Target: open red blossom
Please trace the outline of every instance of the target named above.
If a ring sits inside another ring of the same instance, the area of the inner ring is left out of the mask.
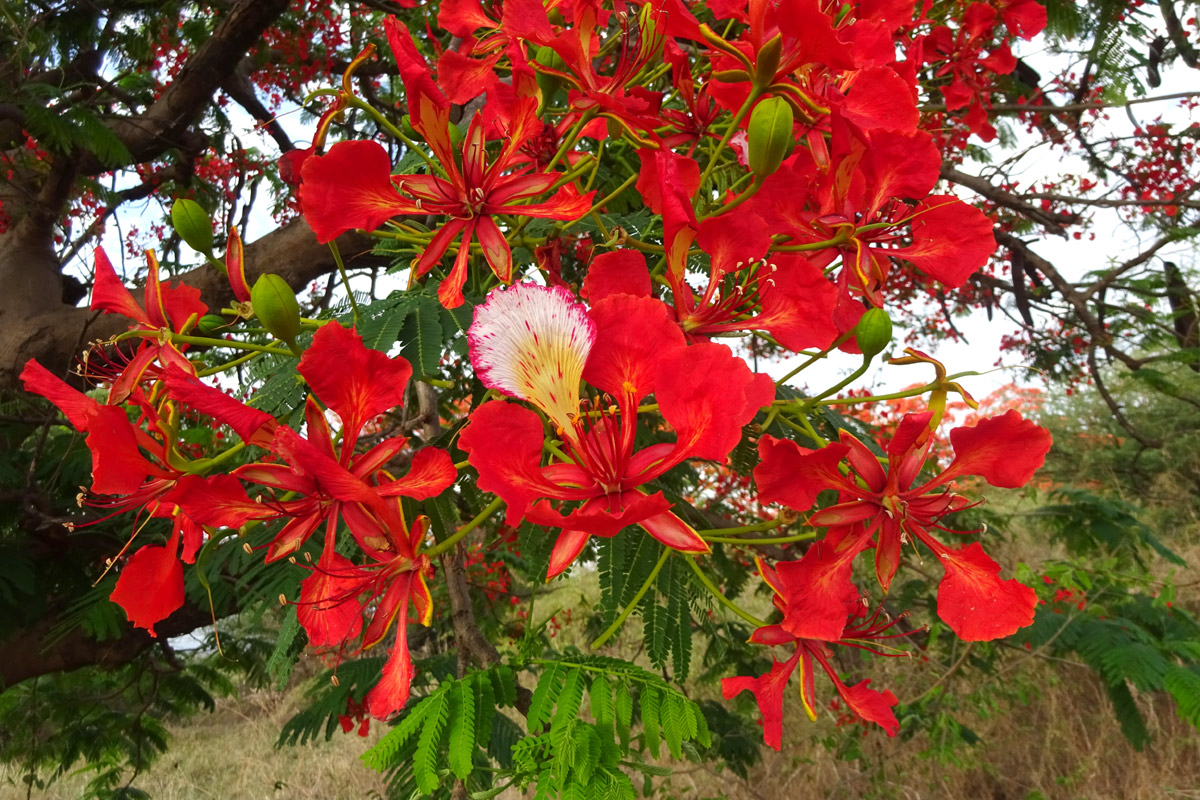
[[[722,679],[722,694],[727,700],[748,689],[754,694],[761,714],[765,743],[776,750],[782,750],[783,693],[795,669],[800,666],[800,695],[805,712],[810,720],[816,720],[816,708],[814,661],[826,672],[838,693],[850,709],[864,720],[878,724],[891,736],[896,736],[899,725],[892,709],[899,702],[892,692],[869,689],[870,679],[848,687],[838,675],[830,660],[833,655],[831,644],[838,644],[888,656],[901,655],[878,650],[868,642],[900,637],[906,635],[886,633],[897,621],[880,620],[880,610],[867,618],[862,604],[852,600],[840,607],[843,623],[850,618],[839,640],[827,641],[798,637],[786,629],[786,621],[790,616],[785,579],[759,560],[758,565],[763,579],[775,592],[774,603],[785,615],[785,625],[769,625],[756,630],[749,641],[769,646],[796,645],[793,654],[787,662],[773,661],[770,672],[757,677],[737,676]]]
[[[311,575],[303,581],[296,614],[312,646],[334,648],[340,656],[348,650],[365,651],[378,645],[395,625],[395,641],[381,678],[367,693],[364,702],[370,714],[379,719],[385,719],[401,709],[407,701],[414,672],[407,642],[407,628],[411,609],[421,624],[428,626],[432,620],[432,599],[425,579],[434,571],[428,557],[417,552],[428,531],[428,517],[419,517],[410,528],[380,529],[379,547],[366,549],[371,562],[360,566],[333,550],[336,537],[331,533],[327,535],[323,552]],[[402,521],[398,498],[392,501]]]
[[[396,480],[384,467],[408,446],[405,437],[387,438],[363,454],[355,451],[364,424],[401,404],[412,369],[403,357],[392,358],[366,347],[357,333],[333,321],[321,326],[297,368],[313,392],[305,405],[306,436],[279,424],[265,414],[181,374],[171,373],[166,377],[171,396],[186,400],[193,408],[233,427],[245,441],[267,448],[285,463],[251,463],[238,468],[232,473],[242,480],[262,485],[288,497],[268,504],[274,517],[290,518],[268,547],[268,562],[293,554],[323,523],[343,519],[362,548],[378,545],[380,524],[396,523],[389,499],[400,495],[422,500],[439,494],[454,481],[456,473],[446,451],[426,447],[413,456],[408,474]],[[335,437],[325,410],[336,414],[341,423],[340,435]]]
[[[95,276],[91,304],[92,309],[124,316],[134,323],[131,328],[184,333],[209,311],[196,288],[182,284],[174,286],[160,282],[158,274],[159,265],[153,251],[146,251],[148,269],[143,305],[139,305],[117,275],[103,248],[97,248],[94,257]],[[110,382],[109,403],[120,403],[148,374],[157,374],[159,369],[172,365],[189,372],[195,370],[170,341],[165,339],[145,339],[122,365],[111,363],[106,367],[96,367],[96,361],[90,357],[84,363],[86,373],[90,377]]]
[[[799,254],[774,254],[768,262],[764,257],[771,243],[770,232],[759,214],[744,207],[697,221],[690,201],[699,184],[699,169],[694,160],[663,149],[644,157],[638,185],[648,204],[662,215],[667,262],[666,281],[671,291],[673,314],[690,341],[704,341],[710,337],[739,331],[766,330],[783,345],[794,350],[828,346],[839,334],[834,315],[839,292],[818,267]],[[609,294],[624,293],[647,297],[650,293],[649,272],[640,253],[599,259],[591,266],[584,289],[593,302]],[[711,257],[707,286],[699,293],[688,281],[687,255],[693,240]]]
[[[493,295],[477,310],[469,334],[471,360],[485,385],[527,402],[544,412],[561,440],[561,459],[542,466],[544,424],[534,411],[506,401],[493,401],[476,408],[458,442],[480,474],[479,487],[499,495],[508,504],[507,521],[512,526],[523,520],[563,529],[553,550],[548,577],[559,575],[575,560],[592,535],[610,537],[635,523],[669,547],[692,554],[709,550],[702,537],[670,510],[671,504],[660,491],[648,494],[640,488],[688,458],[723,460],[740,439],[741,428],[773,397],[774,388],[768,377],[756,375],[724,346],[708,343],[686,346],[681,331],[658,300],[618,295],[597,302],[588,312],[564,289],[523,284]],[[638,402],[654,393],[661,413],[676,434],[676,441],[636,448]],[[580,378],[610,398],[580,402]],[[563,514],[560,504],[578,502],[578,508]]]
[[[904,545],[920,541],[946,568],[938,593],[938,615],[965,641],[984,641],[1006,636],[1031,623],[1036,599],[1034,592],[1015,580],[1000,580],[999,567],[976,542],[958,550],[945,545],[931,534],[943,516],[971,505],[966,499],[950,491],[934,492],[958,478],[975,474],[996,487],[1015,488],[1027,482],[1042,464],[1051,444],[1050,433],[1011,410],[1002,416],[985,419],[972,427],[957,427],[949,433],[956,457],[946,469],[925,483],[916,482],[932,444],[929,427],[931,412],[906,415],[888,446],[886,471],[870,448],[843,429],[840,441],[815,451],[766,435],[759,442],[761,461],[753,473],[763,502],[780,502],[802,512],[811,508],[821,490],[837,490],[839,503],[813,513],[808,523],[831,528],[824,540],[814,544],[800,561],[778,565],[793,616],[782,624],[794,635],[835,641],[842,635],[844,615],[839,614],[847,596],[855,592],[850,576],[854,559],[862,550],[874,548],[876,576],[886,592],[898,567]],[[844,460],[849,474],[839,469]]]
[[[512,279],[512,251],[494,217],[501,214],[562,220],[579,218],[591,207],[592,193],[582,197],[571,185],[560,188],[546,203],[525,202],[549,191],[560,178],[556,173],[530,172],[519,150],[541,131],[536,99],[529,97],[516,100],[507,135],[496,156],[489,159],[482,115],[474,117],[459,149],[450,142],[448,109],[430,103],[418,128],[429,143],[446,176],[427,174],[391,175],[391,161],[383,147],[373,142],[340,142],[325,155],[306,160],[300,193],[306,218],[320,242],[328,242],[349,229],[374,230],[391,217],[402,214],[433,214],[449,218],[435,232],[415,267],[418,275],[426,274],[460,238],[454,264],[439,288],[439,298],[446,307],[457,307],[463,303],[462,288],[466,280],[471,243],[477,240],[493,273],[505,284]]]
[[[154,634],[154,625],[174,612],[183,603],[183,575],[179,560],[192,563],[203,540],[204,525],[238,527],[251,519],[268,517],[271,513],[249,500],[235,479],[224,476],[205,479],[182,470],[170,430],[162,416],[171,410],[151,404],[137,387],[125,400],[142,412],[136,425],[122,407],[105,405],[67,385],[35,361],[28,362],[21,376],[27,390],[47,398],[64,412],[72,426],[87,435],[86,443],[93,457],[92,482],[85,501],[112,514],[135,511],[170,520],[173,528],[165,545],[146,545],[137,550],[121,569],[111,599],[123,608],[132,622]],[[185,509],[184,498],[194,502]]]

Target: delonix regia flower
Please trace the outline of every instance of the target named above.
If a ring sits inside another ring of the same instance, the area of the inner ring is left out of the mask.
[[[547,577],[559,575],[578,557],[591,535],[611,537],[635,523],[668,547],[687,553],[708,552],[708,546],[692,527],[675,515],[663,493],[642,488],[686,459],[724,460],[757,410],[774,398],[774,386],[767,376],[755,374],[724,345],[702,343],[689,346],[665,305],[652,298],[616,294],[586,309],[565,289],[523,284],[493,294],[477,311],[469,332],[470,358],[484,385],[532,405],[544,413],[561,445],[549,463],[542,465],[546,434],[541,417],[526,407],[502,400],[486,402],[474,411],[458,442],[479,474],[479,488],[499,495],[508,504],[507,521],[514,526],[523,520],[562,530],[553,549]],[[639,404],[651,394],[677,440],[637,446]],[[581,379],[597,391],[582,399]],[[564,513],[564,504],[580,504]]]
[[[779,564],[777,569],[788,589],[787,602],[795,615],[783,624],[793,635],[833,641],[840,638],[845,624],[845,599],[858,596],[851,579],[853,561],[862,550],[874,548],[876,576],[886,592],[900,563],[902,547],[919,542],[941,562],[946,573],[938,588],[938,614],[962,640],[984,641],[1007,636],[1032,622],[1036,597],[1033,591],[1015,580],[1000,580],[999,566],[976,541],[960,549],[947,546],[932,535],[944,515],[972,505],[967,499],[950,491],[939,491],[959,477],[977,475],[998,488],[1017,488],[1030,481],[1052,444],[1049,432],[1010,409],[1006,414],[950,430],[955,459],[945,470],[926,482],[917,481],[932,444],[929,425],[933,412],[906,415],[887,447],[886,471],[870,448],[843,429],[840,440],[818,450],[807,450],[790,441],[763,436],[758,446],[762,461],[753,471],[762,502],[780,502],[798,511],[808,511],[825,488],[838,491],[838,504],[814,512],[808,524],[830,528],[823,540],[814,544],[800,561]]]

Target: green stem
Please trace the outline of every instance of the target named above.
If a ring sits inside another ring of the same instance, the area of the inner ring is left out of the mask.
[[[582,113],[578,121],[571,129],[552,159],[547,166],[544,171],[549,172],[553,170],[558,163],[574,145],[579,134],[587,123],[591,120],[594,115],[593,111],[589,110]]]
[[[696,562],[695,557],[689,556],[686,560],[705,588],[725,606],[739,616],[756,627],[766,627],[768,623],[746,612],[726,597],[712,582]]]
[[[280,355],[288,355],[287,351],[282,351],[268,346],[228,340],[172,333],[169,337],[170,341],[178,343],[191,344],[215,348],[219,347]],[[147,338],[157,338],[162,331],[156,330],[134,330],[118,335],[114,341],[119,341],[134,337]]]
[[[699,530],[697,532],[701,537],[707,539],[711,536],[730,536],[743,533],[761,532],[779,527],[784,524],[782,519],[777,518],[753,524],[735,527],[715,529]]]
[[[664,547],[663,551],[651,573],[635,595],[609,627],[595,640],[591,643],[590,648],[594,650],[598,649],[610,639],[623,625],[626,620],[648,591],[655,581],[658,575],[673,551]]]
[[[497,497],[482,511],[470,521],[461,527],[445,540],[424,551],[428,557],[433,558],[448,550],[469,533],[489,518],[503,504],[503,500]]]
[[[329,246],[337,266],[351,306],[354,323],[357,327],[359,321],[360,311],[352,290],[342,257],[335,240],[330,240]]]
[[[754,87],[741,107],[737,111],[727,127],[725,132],[715,149],[710,154],[709,161],[700,179],[700,187],[704,186],[710,177],[719,159],[720,155],[738,128],[742,120],[761,94],[761,89]]]
[[[406,147],[415,152],[423,159],[430,168],[443,178],[447,177],[446,171],[436,160],[431,158],[421,147],[406,136],[403,131],[390,122],[376,109],[364,101],[351,95],[342,94],[348,105],[359,109],[368,114],[371,118],[391,135],[403,142]]]
[[[611,193],[594,204],[584,216],[587,216],[597,211],[605,206],[637,182],[639,175],[633,174]],[[578,222],[582,220],[583,216],[579,218],[571,221],[562,226],[561,230],[565,231]]]
[[[765,545],[782,544],[810,540],[816,537],[816,531],[810,531],[805,533],[781,537],[767,538],[739,538],[705,537],[706,541],[719,543],[749,545]]]
[[[810,408],[817,404],[825,398],[841,390],[860,377],[865,373],[870,366],[871,362],[871,358],[864,355],[862,364],[852,373],[844,379],[816,397],[810,398],[803,403],[803,408]]]

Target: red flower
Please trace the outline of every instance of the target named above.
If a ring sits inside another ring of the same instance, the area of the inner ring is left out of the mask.
[[[995,487],[1014,488],[1025,484],[1042,463],[1051,443],[1050,433],[1012,411],[950,432],[956,458],[945,471],[923,484],[914,485],[929,452],[931,412],[906,415],[889,445],[886,471],[869,448],[843,429],[840,441],[815,451],[765,435],[758,444],[762,461],[754,471],[762,502],[780,502],[801,512],[811,508],[820,492],[828,488],[839,492],[839,504],[814,512],[808,524],[831,527],[824,540],[815,544],[800,561],[778,566],[788,590],[787,601],[795,616],[783,625],[796,636],[830,640],[840,639],[844,625],[844,602],[857,593],[851,582],[852,563],[859,552],[874,547],[876,576],[886,592],[899,564],[903,545],[920,541],[942,563],[946,571],[938,592],[938,615],[965,641],[984,641],[1006,636],[1031,623],[1036,599],[1034,591],[1014,580],[1000,580],[998,566],[976,542],[959,550],[946,546],[931,534],[943,515],[969,506],[968,500],[949,491],[932,493],[960,476],[978,475]],[[844,459],[850,471],[844,475],[838,467]]]
[[[833,656],[830,644],[839,644],[883,655],[899,655],[880,651],[865,643],[870,640],[895,638],[906,634],[886,634],[896,621],[879,621],[880,611],[865,619],[865,607],[854,600],[840,608],[844,621],[848,615],[852,620],[839,640],[829,642],[798,637],[786,628],[792,611],[786,600],[788,588],[781,576],[758,559],[760,574],[775,593],[774,603],[785,614],[785,624],[759,627],[751,637],[750,642],[771,646],[796,645],[792,657],[786,662],[773,661],[770,672],[758,677],[739,676],[722,679],[722,694],[727,700],[748,689],[754,694],[763,718],[764,742],[779,752],[782,742],[783,692],[796,666],[800,667],[801,698],[807,717],[816,721],[816,707],[814,661],[826,672],[846,705],[862,719],[881,725],[890,737],[897,733],[899,725],[892,709],[899,701],[891,691],[880,692],[869,688],[870,679],[848,687],[839,677],[829,659]]]
[[[508,504],[507,523],[513,526],[523,520],[563,529],[553,550],[548,577],[559,575],[576,559],[591,535],[610,537],[636,523],[661,542],[686,553],[707,552],[708,546],[691,527],[670,511],[671,505],[661,492],[646,494],[639,488],[688,458],[723,460],[740,439],[741,429],[773,396],[774,387],[766,376],[755,375],[724,346],[708,343],[688,347],[664,305],[654,299],[616,296],[600,302],[588,313],[565,289],[523,285],[494,294],[477,310],[469,334],[471,360],[485,385],[531,403],[545,413],[561,441],[562,459],[542,467],[544,429],[538,414],[504,400],[486,403],[474,411],[458,442],[480,474],[479,488],[498,494]],[[676,433],[676,441],[636,449],[638,402],[653,392],[661,413]],[[601,399],[580,406],[580,378],[615,400]],[[546,499],[582,504],[565,515]]]
[[[488,159],[482,114],[474,117],[459,151],[452,146],[448,132],[449,110],[429,103],[418,126],[447,175],[391,175],[391,160],[378,143],[361,141],[337,143],[327,155],[312,157],[305,162],[300,193],[305,216],[320,242],[330,241],[351,228],[373,230],[397,214],[432,214],[451,218],[438,228],[415,267],[419,276],[429,271],[462,234],[454,265],[439,289],[439,298],[448,309],[462,304],[471,242],[477,239],[492,271],[502,282],[512,281],[512,254],[508,243],[493,217],[506,214],[562,220],[578,218],[590,208],[593,192],[581,197],[570,185],[562,188],[546,202],[526,205],[524,201],[547,192],[560,177],[554,173],[532,173],[519,165],[526,160],[518,151],[542,128],[536,116],[537,102],[534,98],[519,98],[513,108],[511,126],[496,158]]]
[[[271,512],[250,501],[235,480],[225,475],[207,479],[183,471],[169,427],[160,415],[170,413],[149,403],[139,388],[126,398],[143,412],[136,426],[123,408],[103,404],[67,385],[35,361],[28,362],[21,376],[27,390],[45,397],[61,409],[73,427],[87,435],[87,445],[93,457],[92,482],[86,501],[113,514],[144,510],[151,517],[172,520],[172,531],[165,545],[146,545],[137,550],[121,570],[111,598],[125,610],[131,622],[154,635],[154,625],[178,609],[183,603],[183,576],[179,557],[191,564],[203,540],[203,525],[238,527],[250,519],[268,517]],[[191,462],[186,468],[203,468],[200,462]]]

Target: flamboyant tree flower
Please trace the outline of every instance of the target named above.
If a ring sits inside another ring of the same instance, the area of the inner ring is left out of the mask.
[[[148,271],[144,292],[144,305],[139,305],[117,275],[103,248],[97,248],[94,255],[95,274],[91,305],[92,309],[124,316],[132,322],[131,329],[167,331],[182,334],[195,325],[208,309],[201,299],[199,289],[180,283],[174,286],[159,281],[159,264],[152,250],[146,250]],[[105,356],[101,348],[85,357],[84,372],[89,378],[110,383],[108,402],[114,404],[122,402],[147,374],[172,364],[186,371],[193,371],[193,367],[167,337],[145,338],[124,363],[110,362],[101,367],[98,362]]]
[[[808,347],[827,347],[838,335],[834,314],[839,292],[818,267],[799,254],[784,253],[765,258],[772,239],[766,225],[756,212],[739,209],[698,222],[690,199],[697,189],[699,169],[693,160],[663,149],[644,161],[639,185],[649,204],[662,214],[667,265],[665,280],[670,289],[672,313],[690,341],[703,341],[713,336],[742,331],[765,330],[786,347],[796,350]],[[618,250],[596,257],[590,266],[582,293],[591,303],[613,294],[651,295],[652,286],[644,255],[633,250]],[[708,284],[698,293],[689,281],[688,252],[694,240],[710,258]]]
[[[387,438],[363,454],[356,451],[362,428],[377,416],[402,404],[412,369],[407,360],[367,348],[357,333],[333,321],[320,327],[297,367],[312,391],[305,405],[305,436],[275,422],[269,416],[180,373],[168,373],[167,384],[171,395],[234,429],[245,441],[265,447],[284,463],[255,462],[236,468],[232,475],[287,496],[267,504],[274,517],[289,518],[267,549],[267,562],[293,554],[322,525],[343,520],[361,547],[378,547],[380,523],[398,524],[389,499],[400,495],[422,500],[439,494],[454,481],[456,474],[448,453],[437,448],[423,448],[413,456],[410,471],[398,480],[385,471],[386,464],[408,447],[405,437]],[[342,427],[336,437],[324,411],[336,413]]]
[[[204,537],[203,525],[237,528],[251,519],[267,517],[271,512],[250,501],[235,479],[225,475],[206,479],[190,472],[203,470],[202,462],[187,462],[178,454],[174,428],[167,418],[174,412],[168,405],[155,405],[135,386],[125,400],[140,411],[136,425],[122,407],[106,405],[64,383],[35,361],[28,362],[21,376],[27,390],[45,397],[60,409],[74,428],[87,435],[86,443],[92,455],[92,483],[81,499],[89,505],[107,511],[106,517],[132,511],[171,521],[171,532],[165,545],[147,544],[137,549],[121,567],[111,599],[124,609],[131,622],[154,635],[154,625],[172,614],[185,601],[182,561],[193,564]],[[126,549],[136,540],[139,524]]]
[[[774,659],[770,671],[758,677],[741,676],[722,678],[722,694],[727,700],[748,689],[754,694],[761,714],[765,743],[776,750],[782,750],[783,694],[792,673],[800,666],[800,692],[802,704],[809,719],[816,721],[816,702],[814,661],[826,672],[846,706],[862,719],[878,724],[892,737],[900,728],[892,708],[899,702],[891,691],[878,691],[869,688],[870,680],[866,679],[852,686],[844,684],[830,660],[833,654],[831,645],[836,644],[887,656],[907,655],[906,653],[884,652],[869,642],[902,637],[905,633],[888,633],[898,620],[880,619],[881,611],[877,609],[871,616],[866,616],[866,608],[862,603],[852,600],[840,608],[843,619],[850,619],[839,639],[828,641],[799,637],[787,629],[787,622],[794,614],[787,601],[790,591],[783,576],[757,558],[759,573],[774,593],[774,604],[784,615],[784,623],[757,628],[748,641],[769,646],[795,645],[795,649],[790,659],[783,663]]]
[[[759,442],[760,463],[753,472],[763,502],[780,502],[798,511],[810,510],[823,489],[837,490],[839,503],[811,514],[808,524],[830,528],[824,539],[814,544],[801,560],[778,565],[791,615],[783,624],[793,635],[833,641],[843,636],[845,601],[858,595],[850,577],[854,558],[865,549],[875,548],[875,574],[886,592],[901,560],[903,546],[921,543],[944,565],[945,574],[938,591],[938,615],[962,640],[985,641],[1006,636],[1031,623],[1037,598],[1032,590],[1014,579],[1000,580],[999,567],[976,541],[960,549],[945,545],[932,535],[942,517],[972,504],[965,498],[948,490],[937,492],[958,478],[975,475],[1000,488],[1017,488],[1027,483],[1043,462],[1052,442],[1049,432],[1012,410],[1003,415],[982,420],[973,427],[957,427],[949,433],[956,457],[946,469],[923,484],[917,481],[933,441],[929,431],[933,412],[906,415],[888,446],[886,471],[870,448],[843,429],[839,441],[815,451],[766,435]]]
[[[837,281],[843,295],[859,295],[876,308],[884,303],[882,294],[895,259],[904,259],[930,278],[952,289],[962,285],[973,272],[983,266],[995,248],[991,220],[978,209],[950,195],[929,195],[938,180],[941,158],[928,133],[876,132],[868,145],[842,125],[835,125],[825,165],[818,162],[811,151],[801,150],[765,181],[759,192],[747,205],[775,231],[788,236],[787,246],[801,245],[815,265],[824,267],[841,258]]]
[[[488,264],[498,279],[508,284],[512,278],[512,250],[493,217],[506,214],[561,220],[578,218],[590,208],[593,194],[580,195],[570,184],[559,189],[547,202],[524,203],[550,190],[559,179],[558,173],[530,173],[519,150],[541,129],[535,97],[518,98],[512,110],[511,125],[495,157],[489,159],[482,115],[474,117],[459,149],[452,145],[448,131],[449,109],[429,103],[418,126],[447,175],[419,174],[391,175],[391,161],[382,145],[367,141],[339,142],[325,155],[306,160],[300,192],[305,216],[320,242],[328,242],[351,228],[373,230],[398,214],[431,214],[446,217],[414,266],[418,276],[426,274],[462,234],[454,264],[439,288],[438,297],[448,309],[462,304],[471,244],[477,239]]]
[[[708,546],[694,530],[674,513],[662,492],[647,493],[641,487],[687,459],[724,460],[757,410],[774,399],[774,387],[768,377],[755,374],[725,346],[708,343],[686,346],[682,332],[659,300],[622,295],[608,297],[587,310],[564,289],[523,284],[493,294],[477,311],[468,333],[471,360],[485,386],[532,404],[544,413],[562,446],[551,463],[542,466],[545,431],[537,413],[507,401],[490,401],[475,409],[458,442],[479,474],[479,488],[497,494],[508,504],[507,523],[514,526],[522,520],[562,529],[552,553],[548,577],[559,575],[575,560],[592,535],[610,537],[635,524],[669,547],[688,553],[707,552]],[[676,440],[637,448],[638,404],[654,393],[659,411],[676,434]],[[581,404],[581,378],[601,393]],[[582,504],[565,514],[548,500]]]

